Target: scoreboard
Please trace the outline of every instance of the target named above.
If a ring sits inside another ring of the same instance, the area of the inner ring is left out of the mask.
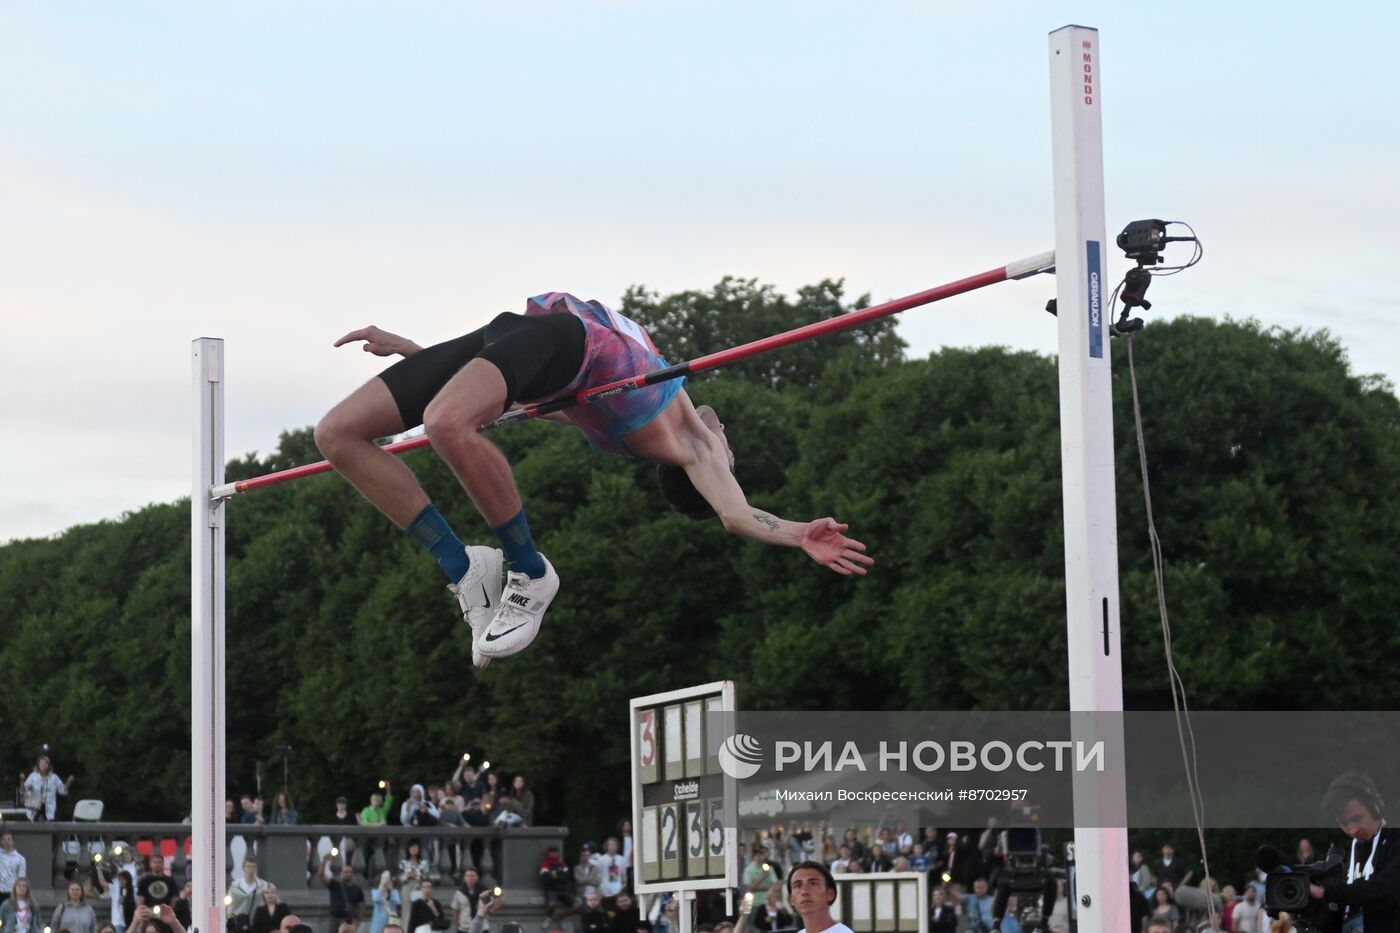
[[[732,731],[736,688],[730,680],[631,699],[629,716],[632,772],[633,875],[635,891],[644,894],[730,888],[738,884],[737,829],[737,792],[734,780],[722,772],[717,755],[721,744]]]
[[[838,897],[832,908],[833,917],[856,933],[928,933],[929,907],[928,874],[920,872],[890,872],[871,874],[836,874]]]

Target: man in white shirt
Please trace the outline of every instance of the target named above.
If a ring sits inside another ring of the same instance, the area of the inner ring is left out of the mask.
[[[605,842],[605,852],[592,856],[591,863],[600,870],[601,877],[598,883],[599,893],[609,906],[621,891],[622,893],[625,881],[626,862],[619,853],[619,840],[615,837],[609,837]]]
[[[8,899],[12,893],[14,884],[17,879],[27,877],[26,861],[23,855],[16,851],[13,834],[5,831],[0,837],[0,904]]]
[[[242,876],[231,884],[228,892],[229,898],[226,909],[227,917],[242,915],[251,918],[254,911],[263,901],[263,894],[268,886],[268,882],[258,877],[258,865],[253,857],[244,858]]]
[[[1252,886],[1245,886],[1240,900],[1236,904],[1232,917],[1232,926],[1236,933],[1263,933],[1267,928],[1264,921],[1264,913],[1257,902],[1257,892]]]
[[[849,846],[842,844],[839,848],[839,857],[831,864],[830,869],[833,874],[849,872],[851,861],[851,851]]]
[[[832,918],[831,907],[837,896],[836,883],[831,873],[822,863],[815,861],[805,861],[794,866],[788,875],[787,882],[789,900],[793,908],[802,917],[803,927],[801,933],[852,933],[851,929]]]

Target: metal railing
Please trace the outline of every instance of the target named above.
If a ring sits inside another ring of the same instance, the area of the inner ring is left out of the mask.
[[[337,853],[331,860],[337,870],[347,855],[359,878],[375,877],[386,868],[395,874],[411,839],[419,841],[432,874],[456,882],[469,865],[511,893],[510,903],[517,908],[543,904],[537,869],[547,848],[565,849],[566,827],[488,828],[310,825],[285,826],[240,824],[227,827],[228,865],[232,877],[240,877],[244,856],[256,859],[259,877],[276,884],[288,904],[297,906],[325,901],[325,889],[318,877],[323,857],[335,849]],[[36,822],[5,820],[0,827],[14,834],[17,850],[25,857],[32,890],[41,904],[55,904],[71,879],[84,880],[99,858],[110,863],[149,845],[153,851],[166,853],[169,873],[180,885],[189,877],[190,865],[186,851],[192,831],[188,824],[96,822]]]

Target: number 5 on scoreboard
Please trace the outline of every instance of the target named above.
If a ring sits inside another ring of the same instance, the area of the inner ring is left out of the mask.
[[[725,872],[725,839],[723,798],[712,798],[707,801],[708,805],[708,822],[706,838],[708,865],[708,874],[723,877]]]

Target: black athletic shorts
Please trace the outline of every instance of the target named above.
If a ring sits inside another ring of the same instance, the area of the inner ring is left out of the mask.
[[[482,358],[496,366],[505,380],[507,396],[503,411],[520,398],[533,399],[544,397],[564,389],[577,375],[585,359],[585,324],[571,313],[531,316],[504,312],[484,327],[460,337],[424,349],[396,363],[380,374],[397,404],[405,430],[422,424],[425,408],[453,376],[472,359]]]

